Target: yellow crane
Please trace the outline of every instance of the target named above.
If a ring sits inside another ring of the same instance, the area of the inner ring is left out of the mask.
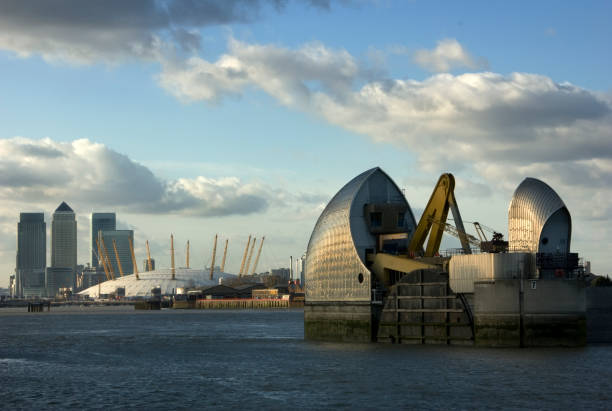
[[[171,266],[172,280],[175,280],[175,276],[176,272],[175,267],[175,260],[173,240],[173,236],[171,233]]]
[[[113,239],[112,242],[115,255],[117,263],[118,269],[119,269],[120,277],[123,277],[123,271],[122,266],[119,255],[118,253],[115,239]]]
[[[226,259],[227,253],[228,243],[229,239],[226,239],[224,250],[223,258],[222,259],[222,263],[220,269],[221,272],[224,272]]]
[[[150,252],[149,243],[147,239],[146,241],[147,260],[147,271],[152,271],[152,262]]]
[[[131,255],[134,271],[135,276],[136,280],[139,280],[139,274],[137,265],[137,261],[135,255],[133,244],[133,242],[131,238],[128,238]]]
[[[251,239],[251,235],[250,234],[245,249],[243,256],[239,273],[239,275],[240,277],[243,273],[244,268],[247,255]]]
[[[256,238],[254,238],[252,243],[250,251],[248,257],[245,269],[244,271],[244,275],[248,275],[250,264],[254,249],[256,242]]]
[[[438,253],[443,233],[450,233],[458,237],[466,254],[471,254],[470,243],[474,244],[479,241],[475,237],[468,235],[465,231],[454,194],[455,181],[453,175],[449,173],[441,174],[416,228],[408,247],[409,256],[403,255],[388,254],[383,252],[376,253],[370,260],[370,269],[378,281],[387,286],[393,285],[398,279],[392,274],[395,272],[406,273],[422,269],[439,269],[435,259],[419,259],[409,258],[419,254],[425,257],[433,257]],[[446,222],[449,210],[452,212],[456,228]],[[423,246],[427,239],[427,245],[424,251]]]
[[[263,245],[265,238],[265,236],[263,236],[261,240],[257,255],[252,269],[251,275],[255,274],[256,268],[258,264],[260,257]]]
[[[215,263],[216,252],[217,242],[217,237],[218,239],[217,233],[214,238],[214,243],[213,247],[212,260],[210,270],[210,280],[213,280],[213,276]]]
[[[427,245],[423,255],[426,257],[431,257],[437,254],[439,249],[449,209],[450,209],[453,215],[461,244],[466,254],[471,254],[471,249],[457,204],[454,194],[455,181],[453,174],[446,173],[441,175],[435,187],[422,215],[408,248],[409,252],[414,254],[422,251],[425,240],[428,238]]]

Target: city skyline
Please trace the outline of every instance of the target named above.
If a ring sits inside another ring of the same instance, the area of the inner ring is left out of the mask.
[[[79,240],[82,244],[84,239],[77,237],[72,239],[72,229],[76,230],[76,219],[79,215],[63,200],[51,216],[51,224],[47,232],[45,212],[20,212],[16,259],[17,263],[14,273],[16,291],[17,295],[23,296],[22,280],[27,277],[27,281],[39,280],[37,276],[41,276],[42,282],[38,291],[30,291],[27,295],[45,296],[43,289],[48,276],[58,274],[65,283],[64,277],[68,278],[65,269],[71,268],[73,277],[80,272],[78,267],[95,269],[97,267],[96,256],[91,245],[101,236],[104,242],[110,263],[116,276],[120,276],[122,270],[124,275],[129,275],[134,273],[129,245],[130,240],[134,244],[134,230],[122,229],[116,229],[116,212],[93,212],[89,214],[90,230],[88,256],[92,259],[81,261],[78,257],[73,267],[67,267],[65,262],[72,259],[73,247]],[[175,259],[177,267],[186,267],[185,250],[181,251],[180,245],[175,244]],[[209,262],[199,264],[200,256],[191,254],[191,261],[197,260],[195,267],[206,269]],[[59,249],[53,248],[54,236],[61,238]],[[265,268],[260,266],[257,273],[275,269],[273,267]],[[121,271],[115,255],[115,246],[121,262]],[[168,257],[168,267],[170,267],[170,248],[167,256],[162,254],[160,258]],[[51,242],[51,246],[46,248],[47,234]],[[152,264],[155,271],[155,254],[152,254]],[[31,224],[42,227],[42,231],[36,227],[33,231]],[[99,236],[92,236],[95,229],[98,229]],[[47,255],[51,264],[46,265]],[[138,250],[144,251],[144,243]],[[29,270],[27,274],[23,275],[23,270]],[[143,265],[142,271],[148,271]],[[145,265],[148,260],[144,258]],[[101,265],[98,270],[103,270]]]
[[[169,266],[169,235],[174,232],[177,255],[189,239],[197,266],[209,263],[214,235],[230,239],[228,270],[237,272],[248,235],[266,236],[261,267],[285,267],[288,256],[302,256],[321,209],[347,181],[371,167],[380,166],[403,191],[418,220],[439,175],[446,171],[455,174],[457,199],[464,220],[480,222],[508,236],[508,208],[513,191],[526,176],[540,179],[560,193],[572,217],[572,250],[591,262],[593,273],[609,275],[612,264],[612,190],[606,183],[612,179],[612,81],[609,76],[612,4],[601,1],[560,6],[554,2],[492,4],[484,1],[466,4],[392,1],[206,1],[209,8],[180,0],[107,3],[107,7],[93,14],[86,3],[71,0],[56,4],[52,14],[43,2],[0,3],[0,82],[4,94],[0,100],[0,199],[0,286],[6,286],[14,269],[18,212],[44,210],[49,231],[52,211],[63,200],[76,211],[78,264],[89,261],[90,212],[98,210],[118,213],[117,229],[134,230],[138,262],[145,258],[144,241],[149,240],[159,267]],[[442,247],[456,247],[459,242],[448,238]]]

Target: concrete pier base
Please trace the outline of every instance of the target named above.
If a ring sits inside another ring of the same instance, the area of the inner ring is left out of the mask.
[[[475,344],[479,346],[499,347],[572,346],[582,346],[586,344],[585,288],[579,281],[554,279],[544,280],[516,280],[476,281],[474,288],[474,314]]]
[[[373,339],[373,312],[370,302],[306,302],[304,309],[304,329],[305,337],[312,340],[358,342],[371,342]]]
[[[586,289],[587,321],[587,337],[589,343],[612,343],[612,287],[591,287]]]

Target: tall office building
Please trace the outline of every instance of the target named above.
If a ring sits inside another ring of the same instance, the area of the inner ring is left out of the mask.
[[[44,278],[44,271],[46,264],[46,226],[43,213],[20,213],[20,219],[17,230],[17,243],[15,287],[15,295],[20,297],[27,296],[43,296],[45,287]]]
[[[90,245],[91,259],[91,266],[95,268],[99,264],[97,252],[97,245],[96,240],[98,237],[98,231],[111,231],[116,230],[116,217],[115,213],[91,213],[91,241]]]
[[[69,288],[73,290],[75,289],[75,270],[71,267],[46,267],[45,273],[46,295],[49,297],[54,297],[60,293],[60,289]]]
[[[115,275],[115,277],[119,277],[120,272],[112,241],[114,240],[121,265],[124,275],[133,274],[134,270],[129,242],[133,240],[133,230],[112,230],[110,231],[101,231],[104,245]]]
[[[77,225],[74,211],[63,201],[55,211],[52,218],[51,251],[51,267],[62,267],[75,269],[77,264]]]

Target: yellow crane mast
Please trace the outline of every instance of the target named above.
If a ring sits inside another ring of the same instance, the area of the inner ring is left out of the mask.
[[[116,279],[113,266],[108,255],[108,251],[105,244],[103,236],[100,236],[102,252],[110,273],[111,278],[112,280]]]
[[[245,249],[243,256],[239,273],[239,275],[240,277],[243,273],[244,268],[247,255],[251,239],[251,235],[250,234]]]
[[[174,247],[173,236],[171,233],[171,264],[172,280],[175,280],[175,276],[176,272],[175,267],[175,262]]]
[[[265,238],[265,236],[263,236],[261,240],[257,255],[252,269],[251,275],[255,274],[256,268],[258,264],[260,257],[263,245]]]
[[[149,243],[147,239],[146,241],[147,260],[147,271],[152,271],[152,262],[150,252]]]
[[[117,250],[115,238],[114,240],[113,238],[112,242],[115,255],[117,263],[118,269],[119,269],[120,277],[123,277],[123,271],[122,266],[119,255]]]
[[[227,253],[228,243],[229,239],[226,239],[224,250],[223,258],[222,259],[222,263],[220,269],[221,272],[224,272],[226,259]]]
[[[214,238],[214,243],[213,247],[212,260],[210,270],[210,280],[213,280],[213,276],[215,263],[216,252],[217,242],[218,235],[216,234]]]
[[[256,238],[254,238],[252,243],[250,251],[248,257],[246,266],[244,272],[245,275],[248,275],[250,264],[254,249],[256,242]]]
[[[139,280],[139,274],[137,265],[137,261],[135,255],[132,239],[128,237],[131,255],[134,271],[135,276],[136,280]]]
[[[186,268],[190,268],[190,243],[188,239],[186,247]]]
[[[110,275],[105,259],[104,259],[102,254],[100,245],[99,238],[96,238],[96,243],[98,251],[98,262],[103,264],[102,265],[103,269],[105,273],[106,279],[109,280],[111,279]]]

